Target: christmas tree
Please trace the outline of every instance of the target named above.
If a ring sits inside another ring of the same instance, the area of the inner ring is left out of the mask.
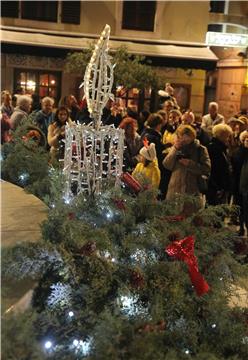
[[[223,207],[208,208],[190,217],[176,216],[178,203],[157,202],[153,192],[146,190],[137,196],[131,195],[124,189],[117,190],[105,189],[101,194],[91,197],[80,195],[67,204],[61,196],[61,188],[52,194],[47,221],[42,225],[43,241],[37,244],[18,245],[4,250],[2,256],[2,270],[4,279],[33,279],[36,284],[32,299],[32,307],[27,313],[12,316],[8,313],[4,321],[3,342],[3,353],[6,359],[144,359],[184,359],[190,357],[198,359],[245,359],[247,354],[247,311],[243,308],[230,306],[230,298],[235,291],[234,285],[245,275],[246,267],[233,252],[233,234],[226,228],[221,220],[228,210]],[[165,251],[171,245],[180,243],[180,239],[189,239],[192,235],[195,240],[194,254],[198,260],[199,272],[204,278],[209,287],[199,294],[198,283],[193,284],[186,263],[171,256]]]
[[[8,360],[47,359],[59,360],[82,359],[162,360],[185,359],[213,360],[226,359],[246,359],[248,352],[247,319],[247,308],[231,304],[231,299],[236,293],[236,286],[242,277],[248,276],[244,256],[237,253],[234,244],[235,237],[222,220],[229,215],[230,209],[225,206],[208,207],[190,215],[181,212],[181,203],[195,201],[194,197],[179,197],[173,202],[160,202],[156,200],[157,194],[146,186],[139,186],[125,179],[120,188],[113,177],[92,178],[93,183],[102,184],[93,188],[90,181],[88,191],[78,191],[79,181],[69,195],[65,197],[65,185],[67,173],[59,170],[48,171],[47,159],[41,157],[38,165],[45,168],[43,179],[47,178],[50,185],[48,192],[38,177],[34,177],[32,191],[44,198],[49,206],[48,217],[42,226],[42,242],[20,244],[2,250],[2,276],[6,285],[13,280],[32,280],[34,284],[30,306],[24,313],[7,311],[3,318],[2,346],[3,358]],[[16,169],[10,177],[11,162],[19,166],[14,155],[16,143],[5,157],[4,168],[10,179],[20,179]],[[96,128],[94,136],[99,137],[97,130],[101,129],[99,107],[92,106]],[[31,161],[28,174],[33,174],[37,163]],[[101,150],[96,146],[91,150],[97,156]],[[27,161],[20,165],[20,174],[27,165]],[[87,84],[93,93],[90,75]],[[38,153],[34,150],[33,161]],[[21,152],[26,151],[21,143]],[[31,156],[29,151],[25,158]]]

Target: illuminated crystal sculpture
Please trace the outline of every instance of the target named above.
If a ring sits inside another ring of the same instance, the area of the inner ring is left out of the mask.
[[[115,129],[114,126],[102,126],[101,119],[103,109],[109,99],[113,99],[113,95],[111,91],[113,84],[113,66],[110,61],[110,57],[108,54],[108,44],[110,32],[110,26],[106,25],[95,47],[89,63],[86,68],[83,85],[89,113],[92,119],[92,123],[88,125],[80,124],[72,126],[66,125],[65,136],[65,141],[64,172],[66,184],[65,189],[65,198],[69,199],[72,195],[72,186],[75,185],[77,194],[85,191],[89,194],[100,193],[104,179],[114,179],[116,187],[120,185],[123,164],[124,132],[122,129]]]

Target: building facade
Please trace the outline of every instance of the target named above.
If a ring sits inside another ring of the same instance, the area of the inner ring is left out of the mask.
[[[2,58],[1,67],[2,89],[8,89],[14,93],[19,87],[30,93],[37,92],[41,98],[47,95],[54,97],[58,101],[62,97],[71,93],[81,96],[78,87],[82,79],[76,74],[69,74],[64,71],[65,58],[68,52],[77,51],[88,47],[90,42],[97,38],[107,22],[111,27],[111,38],[110,47],[114,49],[124,44],[130,53],[144,55],[148,57],[159,73],[175,86],[181,106],[185,108],[190,108],[200,115],[206,110],[206,105],[209,100],[218,99],[221,103],[221,107],[225,108],[235,101],[234,112],[240,105],[245,80],[240,72],[239,82],[235,91],[235,97],[231,95],[223,100],[223,95],[222,87],[227,83],[223,80],[223,59],[218,63],[220,48],[209,48],[205,42],[206,34],[210,25],[214,26],[220,20],[214,11],[210,12],[212,2],[206,1],[65,1],[54,1],[50,2],[42,1],[1,1],[2,13]],[[242,8],[240,3],[238,8],[242,15],[236,16],[235,21],[242,23],[242,32],[246,33],[247,7]],[[127,99],[127,106],[130,102],[142,105],[138,99],[139,95],[137,89],[131,89]],[[247,63],[246,58],[241,61],[245,74]],[[149,97],[149,91],[145,102],[150,106]],[[228,82],[237,81],[235,76],[233,80],[229,75]],[[232,113],[229,109],[228,116]]]

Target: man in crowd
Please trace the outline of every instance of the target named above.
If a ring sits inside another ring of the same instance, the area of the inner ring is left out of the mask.
[[[209,135],[212,136],[212,130],[213,126],[214,126],[221,123],[225,123],[223,115],[219,114],[218,111],[218,104],[215,102],[210,102],[209,105],[209,113],[203,116],[202,120],[202,124],[201,127],[208,132]]]
[[[46,137],[47,139],[48,130],[48,126],[52,123],[54,119],[54,115],[53,110],[54,100],[50,97],[44,97],[41,102],[41,110],[37,112],[35,117],[34,120],[35,125],[40,128]]]

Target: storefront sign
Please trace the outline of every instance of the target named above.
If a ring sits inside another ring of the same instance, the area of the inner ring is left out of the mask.
[[[248,35],[244,34],[225,33],[217,32],[207,32],[206,37],[206,44],[210,46],[234,47],[247,47],[248,45]]]

